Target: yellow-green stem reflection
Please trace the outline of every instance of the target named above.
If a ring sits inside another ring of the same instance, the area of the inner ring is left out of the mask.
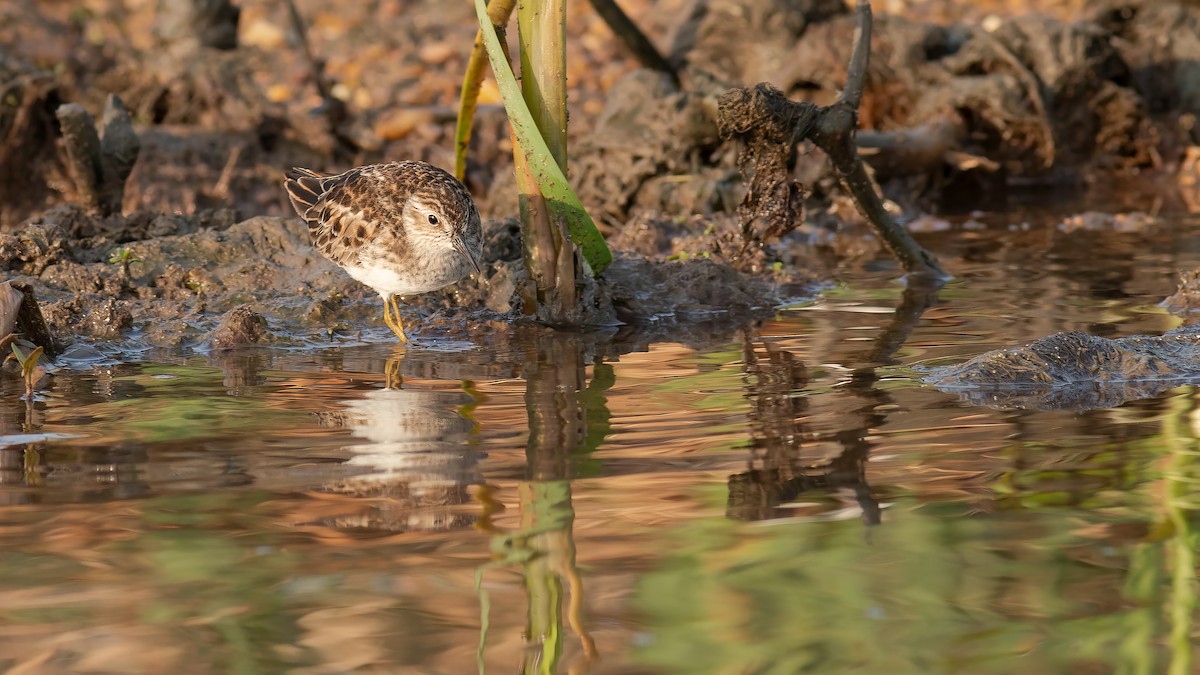
[[[476,572],[476,588],[481,600],[481,639],[477,658],[480,672],[484,671],[483,656],[487,640],[489,600],[481,585],[483,576],[489,568],[520,565],[527,599],[526,643],[520,673],[548,675],[557,672],[564,658],[563,621],[578,638],[585,662],[593,661],[597,650],[583,622],[584,587],[577,567],[573,527],[575,518],[571,479],[584,456],[598,446],[609,431],[605,392],[615,382],[611,366],[596,364],[591,383],[585,387],[584,345],[576,335],[549,335],[532,342],[526,357],[526,405],[530,432],[525,449],[529,479],[517,485],[521,511],[520,530],[509,533],[498,533],[492,540],[493,561]],[[479,523],[491,527],[490,515],[496,507],[487,485],[478,495],[486,510]],[[568,603],[564,614],[564,596]]]
[[[1192,623],[1196,608],[1196,550],[1200,542],[1200,534],[1194,531],[1193,522],[1197,505],[1195,496],[1200,485],[1200,471],[1196,461],[1200,454],[1200,443],[1197,439],[1197,427],[1200,422],[1200,412],[1196,405],[1196,390],[1192,389],[1189,396],[1181,396],[1173,400],[1174,414],[1170,416],[1164,435],[1170,454],[1164,470],[1163,502],[1173,535],[1166,544],[1170,552],[1171,578],[1170,618],[1171,630],[1169,641],[1171,660],[1169,671],[1172,675],[1185,675],[1192,672]],[[1186,422],[1191,427],[1181,429]]]

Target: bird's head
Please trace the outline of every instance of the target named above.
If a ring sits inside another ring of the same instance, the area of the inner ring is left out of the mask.
[[[482,253],[482,236],[480,216],[469,193],[463,185],[449,174],[439,171],[416,188],[404,206],[402,216],[407,237],[412,245],[455,251],[466,259],[477,274],[480,270],[480,260]]]

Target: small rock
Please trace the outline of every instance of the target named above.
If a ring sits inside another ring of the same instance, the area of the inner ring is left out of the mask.
[[[130,329],[133,324],[133,319],[129,310],[119,304],[112,298],[108,298],[101,301],[91,309],[80,324],[80,329],[87,334],[100,339],[113,340],[120,338],[123,332]]]
[[[263,17],[249,23],[241,32],[240,36],[242,44],[268,50],[281,48],[286,42],[286,33],[284,29]]]
[[[229,350],[263,342],[269,339],[270,333],[266,320],[246,304],[232,309],[223,316],[218,326],[209,337],[211,349],[215,351]]]
[[[429,108],[401,108],[383,116],[374,126],[375,134],[380,138],[390,141],[399,140],[407,136],[419,127],[432,121],[436,118],[436,112]]]
[[[438,41],[425,44],[419,49],[418,56],[423,62],[435,65],[439,65],[444,63],[459,53],[459,46],[447,41]]]

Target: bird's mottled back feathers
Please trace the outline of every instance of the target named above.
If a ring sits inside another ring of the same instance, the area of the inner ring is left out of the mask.
[[[396,162],[364,166],[339,174],[324,174],[297,167],[288,172],[284,185],[294,209],[307,222],[312,243],[323,255],[343,267],[362,265],[363,259],[396,261],[409,258],[410,237],[404,228],[404,207],[411,202],[435,205],[452,233],[459,234],[473,222],[473,230],[478,231],[478,216],[470,196],[459,182],[447,172],[424,162]],[[478,246],[478,235],[472,234],[472,245]]]
[[[337,175],[326,175],[300,168],[288,172],[285,186],[295,210],[308,223],[311,242],[326,257],[342,266],[354,264],[367,245],[371,244],[401,253],[406,246],[403,230],[395,225],[399,222],[400,212],[410,190],[395,172],[386,169],[397,165],[374,165],[357,168]]]

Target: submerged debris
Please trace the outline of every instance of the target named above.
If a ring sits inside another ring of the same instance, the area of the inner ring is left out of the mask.
[[[936,369],[923,379],[942,390],[962,393],[973,402],[1005,407],[1055,409],[1059,408],[1086,409],[1117,406],[1126,401],[1151,396],[1186,382],[1200,381],[1200,327],[1189,327],[1171,331],[1161,336],[1138,336],[1110,339],[1079,332],[1063,332],[1041,338],[1025,346],[988,352],[959,365]]]

